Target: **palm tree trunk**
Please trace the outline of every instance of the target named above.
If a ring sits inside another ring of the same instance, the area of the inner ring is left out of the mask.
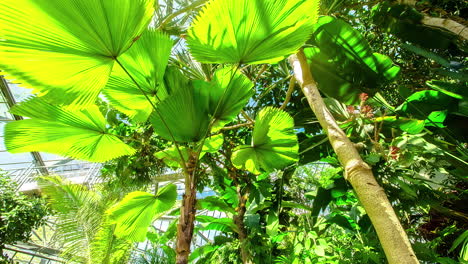
[[[237,178],[239,176],[236,172],[236,170],[233,166],[232,174],[235,174],[232,176],[235,182],[239,204],[237,211],[237,214],[233,216],[233,220],[238,229],[237,231],[239,239],[240,245],[240,249],[242,261],[243,264],[252,264],[252,257],[246,245],[247,239],[248,234],[244,224],[244,218],[246,211],[247,191],[242,192],[241,186]]]
[[[408,238],[387,197],[382,187],[381,188],[375,179],[371,169],[361,158],[355,146],[337,124],[334,118],[327,108],[317,88],[317,84],[311,74],[305,55],[301,49],[296,55],[292,55],[289,59],[290,63],[294,70],[295,75],[310,106],[322,127],[328,135],[328,139],[336,153],[339,160],[345,170],[345,179],[349,181],[372,222],[388,260],[389,264],[412,264],[419,263],[414,253]]]
[[[199,155],[191,154],[187,163],[187,175],[185,183],[185,193],[183,197],[182,205],[180,209],[180,216],[178,225],[177,230],[176,253],[176,264],[187,264],[190,252],[190,248],[193,235],[194,227],[194,223],[196,215],[196,181],[195,172],[196,162]]]

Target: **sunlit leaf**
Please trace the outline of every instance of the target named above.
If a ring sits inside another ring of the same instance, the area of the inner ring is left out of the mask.
[[[223,68],[216,71],[214,75],[213,79],[210,83],[211,85],[208,91],[209,95],[209,112],[217,121],[219,127],[224,126],[223,125],[232,121],[239,113],[254,93],[253,89],[253,84],[249,79],[234,68]]]
[[[430,90],[420,91],[414,93],[408,97],[404,103],[396,109],[407,115],[413,116],[419,119],[426,119],[428,115],[434,111],[443,111],[452,108],[457,108],[456,104],[451,103],[456,99],[441,92],[437,91]]]
[[[303,45],[310,35],[312,27],[318,16],[319,1],[311,0],[215,0],[209,2],[195,20],[188,32],[187,42],[192,54],[198,61],[208,63],[274,63],[295,52]]]
[[[263,171],[271,172],[275,169],[281,169],[297,161],[299,148],[297,138],[293,130],[294,126],[293,118],[283,111],[276,108],[268,107],[261,110],[255,120],[255,125],[253,135],[252,144],[238,147],[233,154],[232,159],[233,164],[238,168],[249,170],[253,173],[259,174]]]
[[[154,220],[164,214],[174,206],[177,196],[177,187],[173,184],[169,184],[158,190],[157,195],[139,191],[127,194],[120,202],[107,211],[110,221],[116,224],[116,228],[115,232],[118,237],[125,237],[133,241],[144,242],[148,228]]]
[[[165,149],[166,150],[159,151],[154,154],[155,157],[163,160],[168,166],[173,167],[177,167],[182,168],[182,159],[180,158],[180,152],[181,153],[184,161],[187,161],[189,156],[189,149],[184,146],[179,146],[179,152],[175,146],[172,146]],[[199,156],[200,160],[207,152],[210,153],[218,152],[222,146],[224,139],[222,134],[218,134],[220,135],[213,136],[205,139],[203,147]]]
[[[52,105],[39,98],[32,98],[12,108],[11,112],[18,115],[32,118],[8,123],[5,128],[5,144],[9,152],[16,153],[36,151],[48,152],[74,158],[97,162],[101,162],[109,160],[125,155],[129,155],[134,154],[135,150],[121,141],[117,136],[107,133],[106,123],[104,117],[96,106],[91,106],[82,110],[66,110],[60,107]]]
[[[210,120],[208,112],[208,100],[207,91],[209,88],[209,83],[202,81],[193,81],[188,86],[180,88],[173,94],[158,104],[157,111],[151,115],[150,119],[157,134],[165,139],[172,141],[187,142],[195,142],[199,141],[207,134],[209,126]]]
[[[392,61],[388,56],[378,53],[374,53],[369,44],[360,33],[347,23],[341,19],[325,16],[320,18],[314,26],[314,32],[310,41],[314,47],[303,49],[311,66],[311,71],[319,86],[320,90],[329,96],[339,100],[346,104],[356,104],[360,103],[359,94],[363,92],[372,94],[378,91],[377,89],[383,84],[394,79],[400,71],[399,67],[394,65]]]
[[[164,83],[163,79],[164,75],[171,51],[173,42],[167,35],[154,30],[148,30],[143,33],[139,39],[129,50],[119,57],[119,61],[130,74],[132,78],[118,65],[115,66],[106,87],[103,91],[112,106],[124,113],[136,122],[144,122],[149,116],[153,109],[151,104],[140,89],[151,99],[153,104],[165,99],[170,92]]]
[[[107,1],[85,0],[78,1],[68,0],[1,0],[0,6],[0,69],[4,70],[7,78],[15,80],[27,88],[32,88],[40,95],[46,96],[48,100],[58,103],[85,105],[89,105],[95,102],[99,93],[106,83],[114,65],[114,59],[124,53],[138,37],[149,23],[154,11],[152,0],[123,0]]]
[[[424,128],[425,124],[424,120],[421,120],[409,118],[393,116],[386,116],[382,117],[379,117],[374,120],[377,122],[383,122],[393,127],[399,128],[403,131],[407,132],[411,134],[417,134],[421,132]]]

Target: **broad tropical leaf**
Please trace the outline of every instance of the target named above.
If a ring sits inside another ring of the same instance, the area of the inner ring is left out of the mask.
[[[254,64],[265,63],[274,63],[293,53],[303,45],[310,35],[313,23],[315,23],[318,16],[319,1],[313,0],[212,0],[205,6],[188,31],[187,43],[193,56],[200,62],[211,63],[250,63]]]
[[[424,120],[413,119],[409,118],[393,116],[385,116],[383,117],[379,117],[374,120],[377,122],[383,122],[388,124],[391,126],[399,128],[403,131],[407,132],[411,134],[416,134],[421,133],[425,126],[425,124]]]
[[[233,164],[238,168],[249,170],[253,173],[258,174],[263,171],[270,172],[276,169],[281,169],[297,161],[299,148],[297,138],[293,130],[294,126],[293,118],[283,111],[276,108],[268,107],[261,110],[255,120],[255,125],[253,135],[252,144],[238,147],[233,154],[232,159]]]
[[[339,58],[346,57],[350,60],[354,61],[361,65],[366,65],[373,73],[384,77],[388,80],[391,80],[395,78],[399,71],[399,67],[393,65],[393,62],[387,56],[373,52],[370,46],[363,36],[350,25],[344,21],[339,19],[327,16],[325,16],[320,18],[314,26],[314,30],[313,39],[316,45],[331,58]],[[367,70],[363,66],[363,70]]]
[[[103,91],[112,106],[124,113],[136,122],[145,122],[153,110],[151,103],[148,101],[139,87],[143,90],[148,97],[152,99],[153,104],[165,99],[169,92],[163,81],[164,75],[171,51],[173,42],[167,35],[154,30],[146,30],[140,38],[129,50],[119,57],[119,60],[132,77],[138,83],[138,87],[124,70],[119,66],[114,67],[113,71],[105,89]]]
[[[360,103],[359,94],[363,92],[374,94],[380,86],[394,79],[397,75],[399,71],[399,67],[394,65],[391,59],[385,55],[373,52],[369,44],[360,33],[347,23],[339,19],[327,16],[320,18],[314,26],[314,32],[310,41],[315,47],[305,49],[304,51],[308,59],[311,66],[311,71],[314,77],[318,82],[320,90],[329,96],[339,100],[346,104],[356,104]]]
[[[138,191],[127,194],[124,199],[107,211],[110,221],[116,224],[116,228],[115,232],[118,237],[125,237],[133,241],[137,241],[144,242],[148,228],[153,221],[168,211],[174,206],[177,196],[177,187],[173,184],[169,184],[160,189],[156,195],[145,192]]]
[[[234,222],[232,218],[216,218],[212,216],[204,215],[199,215],[195,218],[197,222],[201,223],[198,227],[199,230],[216,230],[224,232],[236,232],[238,229]]]
[[[213,80],[209,82],[198,80],[193,81],[182,87],[185,83],[178,81],[173,82],[174,87],[170,87],[176,91],[158,105],[158,111],[152,114],[151,119],[156,133],[168,140],[173,140],[172,135],[176,141],[185,142],[195,142],[199,141],[206,135],[211,123],[211,128],[215,130],[220,128],[235,118],[248,101],[253,94],[253,85],[248,78],[235,69],[230,67],[223,68],[215,72]]]
[[[208,111],[208,97],[207,92],[210,84],[203,81],[193,81],[186,86],[180,88],[170,96],[158,104],[157,111],[152,114],[150,118],[156,133],[163,138],[171,141],[186,142],[195,142],[199,141],[207,134],[210,122]]]
[[[412,95],[408,97],[404,103],[397,108],[397,112],[398,111],[405,114],[410,115],[423,120],[427,118],[433,111],[443,111],[449,109],[457,109],[457,104],[452,103],[457,100],[450,96],[438,91],[428,90],[413,93]]]
[[[217,122],[215,126],[219,128],[232,121],[239,113],[254,93],[253,89],[253,83],[244,75],[235,69],[227,67],[216,71],[213,79],[210,83],[211,85],[208,91],[209,95],[209,113],[214,117]]]
[[[116,158],[125,155],[129,155],[133,154],[135,150],[121,141],[118,137],[107,133],[105,119],[99,110],[97,106],[91,106],[83,110],[69,110],[47,103],[41,98],[31,98],[13,107],[10,111],[15,114],[32,118],[8,123],[5,128],[5,144],[8,150],[12,153],[39,151],[48,152],[64,156],[96,162],[101,162]]]
[[[106,83],[114,65],[114,59],[124,53],[137,39],[149,23],[154,11],[152,0],[120,0],[108,1],[86,0],[1,0],[0,5],[0,68],[6,72],[6,78],[15,80],[27,88],[34,88],[36,93],[46,96],[50,100],[58,103],[88,105],[94,103],[99,93]]]
[[[359,103],[359,95],[361,91],[358,86],[353,83],[355,76],[346,73],[342,71],[332,62],[328,58],[325,53],[321,52],[319,48],[314,47],[310,48],[305,48],[304,53],[308,60],[309,65],[311,65],[311,71],[318,84],[319,89],[328,96],[336,99],[343,103],[351,105]]]
[[[236,212],[234,208],[226,203],[221,197],[215,196],[209,196],[202,199],[197,200],[197,209],[200,210],[220,211],[228,213],[235,214]]]

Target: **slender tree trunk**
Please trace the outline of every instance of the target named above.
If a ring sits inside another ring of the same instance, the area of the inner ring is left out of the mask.
[[[196,215],[196,185],[195,168],[198,155],[191,154],[187,163],[188,178],[186,176],[185,187],[185,193],[183,197],[182,205],[180,209],[180,216],[178,225],[177,230],[176,253],[176,264],[187,264],[190,252],[190,248],[193,235],[194,227],[194,223]]]
[[[387,259],[390,264],[410,264],[419,263],[413,251],[408,238],[387,197],[383,189],[379,185],[375,179],[371,169],[362,159],[354,145],[338,125],[326,106],[317,88],[317,84],[311,74],[310,69],[302,49],[296,55],[292,55],[289,59],[290,63],[294,70],[295,75],[310,106],[322,127],[328,135],[328,139],[336,153],[339,160],[345,170],[345,179],[349,181],[372,222],[386,255]]]
[[[245,191],[243,192],[240,184],[237,177],[240,176],[236,172],[235,167],[233,171],[239,204],[237,211],[237,214],[233,216],[233,220],[238,230],[237,232],[239,237],[240,244],[240,248],[241,256],[243,264],[252,264],[252,257],[246,245],[247,239],[248,234],[244,224],[244,217],[246,212],[247,192]]]

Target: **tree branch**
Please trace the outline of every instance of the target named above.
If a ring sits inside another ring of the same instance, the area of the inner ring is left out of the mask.
[[[248,123],[243,123],[235,125],[224,127],[223,126],[222,130],[231,130],[236,129],[242,127],[250,127],[254,124],[250,122],[246,122]]]
[[[286,97],[283,103],[280,108],[282,110],[284,110],[286,106],[289,102],[291,98],[291,96],[293,92],[295,87],[296,79],[293,75],[290,80],[289,86],[286,95]]]
[[[453,20],[446,18],[440,18],[428,16],[426,14],[421,21],[422,24],[426,26],[439,28],[450,32],[461,37],[466,40],[468,40],[468,27],[461,24]]]

